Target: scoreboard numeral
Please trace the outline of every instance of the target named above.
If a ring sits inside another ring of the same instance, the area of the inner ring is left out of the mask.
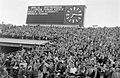
[[[74,23],[74,19],[72,19],[72,23]]]
[[[69,16],[71,14],[66,14],[66,16]]]
[[[76,22],[78,22],[78,19],[76,19]]]
[[[69,19],[69,22],[71,22],[71,19]]]
[[[71,18],[69,17],[65,18],[67,19]]]
[[[76,8],[77,7],[74,7],[74,11]]]
[[[71,7],[70,10],[73,10]]]

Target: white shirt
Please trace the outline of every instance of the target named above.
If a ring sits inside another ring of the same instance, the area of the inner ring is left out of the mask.
[[[77,73],[77,68],[75,67],[71,68],[70,69],[70,73],[74,73],[74,75],[76,71]]]

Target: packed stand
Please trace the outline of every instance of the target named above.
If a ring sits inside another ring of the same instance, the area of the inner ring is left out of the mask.
[[[17,35],[22,37],[26,37],[26,39],[29,39],[29,37],[32,37],[32,39],[38,38],[38,40],[50,40],[50,43],[46,44],[43,46],[36,47],[32,50],[23,50],[16,52],[4,54],[5,53],[1,53],[1,62],[0,60],[1,67],[0,71],[3,70],[1,71],[5,70],[7,75],[4,76],[9,76],[15,78],[120,78],[120,31],[120,27],[116,27],[110,28],[106,27],[102,28],[86,28],[66,27],[54,27],[34,26],[24,26],[14,27],[10,28],[12,30],[6,30],[4,29],[2,34],[6,35],[4,34],[10,35],[14,33],[13,39],[15,35]],[[3,67],[4,69],[2,70]]]

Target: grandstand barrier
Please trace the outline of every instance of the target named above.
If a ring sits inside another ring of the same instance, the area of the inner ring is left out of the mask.
[[[38,40],[31,40],[17,39],[4,38],[0,38],[0,52],[14,52],[20,49],[21,45],[23,48],[33,48],[34,46],[38,46],[43,45],[49,42],[50,41]]]

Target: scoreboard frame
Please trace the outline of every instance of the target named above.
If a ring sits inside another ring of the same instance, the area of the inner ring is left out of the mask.
[[[28,6],[27,16],[26,23],[27,24],[33,24],[31,25],[36,24],[50,24],[65,25],[75,25],[84,26],[84,21],[85,13],[86,5],[47,5],[45,6]],[[32,10],[28,9],[30,8],[33,7],[35,8],[35,10],[34,9]],[[39,7],[37,8],[36,9],[35,7]],[[32,12],[31,14],[29,13]],[[49,8],[46,8],[47,7]],[[54,10],[55,9],[57,10]]]

